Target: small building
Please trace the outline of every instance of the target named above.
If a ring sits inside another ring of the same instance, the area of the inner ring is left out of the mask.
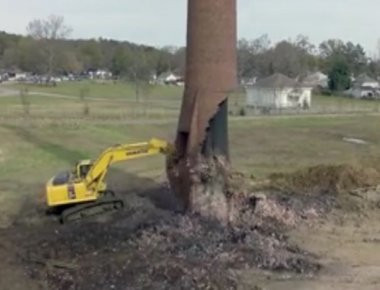
[[[354,81],[352,87],[346,94],[358,99],[374,99],[379,97],[380,95],[380,84],[377,80],[370,78],[368,75],[364,74],[360,74]]]
[[[14,82],[21,82],[26,80],[31,74],[32,73],[24,72],[23,71],[16,69],[14,69],[7,72],[8,80]]]
[[[354,85],[358,86],[369,87],[376,89],[380,87],[380,85],[378,81],[369,77],[367,74],[360,74],[354,81]]]
[[[86,73],[89,79],[93,80],[96,79],[103,80],[107,80],[112,79],[112,72],[108,71],[109,70],[97,69],[89,69]]]
[[[108,80],[112,78],[112,72],[111,72],[107,70],[103,70],[99,69],[95,71],[95,77],[98,79],[104,80]]]
[[[247,86],[254,85],[256,83],[257,79],[257,77],[251,77],[249,78],[241,78],[240,83],[243,86]]]
[[[155,79],[155,81],[157,84],[166,85],[182,85],[184,82],[184,78],[171,72],[167,72],[160,75]]]
[[[246,90],[247,106],[262,109],[275,109],[310,108],[312,95],[312,87],[300,83],[282,74],[277,73],[267,78],[259,80],[253,86],[247,86]]]

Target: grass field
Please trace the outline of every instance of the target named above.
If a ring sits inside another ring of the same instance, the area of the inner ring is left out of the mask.
[[[36,91],[49,94],[30,94],[30,115],[26,117],[18,95],[0,97],[0,205],[0,217],[2,212],[10,213],[16,212],[22,198],[41,194],[45,182],[58,171],[69,167],[78,159],[95,157],[103,149],[113,144],[146,140],[152,137],[158,137],[170,140],[174,139],[182,89],[177,87],[158,87],[149,89],[150,96],[135,102],[133,87],[123,84],[71,84],[50,88],[29,88],[29,92]],[[356,101],[337,98],[317,97],[314,101],[323,105],[338,104],[361,106],[368,108],[365,113],[357,114],[276,116],[230,117],[231,160],[235,168],[246,173],[262,178],[273,172],[287,172],[319,164],[338,164],[342,163],[374,165],[380,155],[380,132],[378,128],[380,117],[376,112],[378,103]],[[154,180],[165,180],[165,159],[159,156],[149,159],[137,160],[116,167],[132,177],[136,186],[142,178],[150,178]],[[77,93],[82,85],[90,86],[90,115],[83,116],[83,105]],[[365,145],[354,144],[343,141],[345,137],[364,139],[369,143]]]
[[[24,114],[25,106],[23,106],[19,92],[22,89],[27,88],[28,92],[25,98],[29,104],[30,115],[33,117],[52,117],[56,119],[79,118],[84,116],[85,105],[89,112],[87,117],[92,118],[115,119],[146,119],[148,118],[157,119],[177,117],[182,95],[182,88],[173,86],[147,86],[140,88],[139,95],[137,99],[134,84],[119,83],[115,84],[111,83],[77,82],[75,83],[64,83],[54,87],[49,87],[33,85],[16,85],[6,86],[10,89],[14,90],[14,96],[2,96],[0,99],[0,114],[4,117],[13,118]],[[85,94],[84,100],[80,97],[83,90]]]
[[[30,105],[30,111],[33,116],[51,117],[67,119],[69,117],[82,117],[85,104],[88,108],[90,118],[120,119],[158,119],[177,118],[183,93],[183,87],[173,86],[140,86],[138,96],[136,96],[136,88],[134,84],[122,82],[106,82],[102,83],[87,81],[83,82],[71,82],[58,84],[55,88],[38,85],[7,85],[6,87],[14,92],[13,96],[8,97],[3,95],[0,99],[0,114],[4,117],[13,117],[22,115],[24,108],[18,91],[27,88],[28,92],[26,98]],[[312,100],[312,108],[308,111],[295,111],[291,114],[327,114],[380,112],[380,102],[376,101],[351,99],[343,97],[315,95]],[[245,108],[245,94],[241,89],[230,96],[230,113],[236,116],[244,113],[250,115],[254,112]],[[287,111],[277,113],[288,115]],[[80,97],[84,91],[84,101]]]
[[[82,81],[80,82],[68,82],[60,83],[54,87],[49,87],[41,85],[28,85],[20,84],[12,85],[9,87],[18,89],[26,87],[31,91],[36,91],[46,93],[52,93],[70,96],[79,98],[81,90],[86,90],[88,97],[95,99],[126,100],[136,101],[136,86],[131,83],[116,81],[118,82],[108,81],[103,82],[89,81]],[[157,98],[161,100],[175,100],[181,98],[182,88],[177,86],[164,86],[156,85],[158,86],[140,85],[139,90],[141,99],[152,98]]]
[[[327,113],[332,112],[363,112],[367,111],[380,112],[380,101],[366,100],[352,99],[342,96],[332,96],[318,95],[314,95],[312,99],[312,110],[316,112],[323,112]]]

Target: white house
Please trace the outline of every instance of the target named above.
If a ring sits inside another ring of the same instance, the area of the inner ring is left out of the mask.
[[[96,78],[104,80],[107,79],[111,79],[112,77],[112,72],[108,71],[109,70],[104,70],[98,69],[95,73]]]
[[[12,81],[18,82],[22,81],[25,81],[30,74],[31,73],[21,72],[16,72],[14,73],[9,73],[9,79],[7,80]]]
[[[371,78],[367,75],[366,74],[362,74],[358,76],[354,82],[352,88],[346,93],[348,94],[355,98],[359,99],[366,98],[374,98],[378,96],[379,96],[380,86],[379,82]]]
[[[108,71],[109,70],[98,69],[96,70],[89,70],[88,72],[88,76],[91,80],[96,79],[104,80],[111,79],[112,77],[112,72]]]
[[[294,108],[308,108],[311,106],[312,88],[304,85],[282,74],[275,74],[267,78],[259,80],[253,85],[246,88],[247,105],[250,107],[259,108],[279,109]]]
[[[380,87],[379,83],[378,81],[371,78],[366,74],[360,74],[355,80],[354,85],[360,85],[358,86],[368,87],[376,89]]]
[[[167,72],[162,74],[156,78],[156,83],[164,85],[164,84],[168,85],[172,84],[173,85],[182,85],[184,81],[183,78],[171,72]]]

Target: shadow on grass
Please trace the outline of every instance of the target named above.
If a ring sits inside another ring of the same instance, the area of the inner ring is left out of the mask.
[[[25,128],[17,126],[9,125],[2,125],[2,127],[13,132],[17,136],[24,140],[24,141],[32,144],[36,146],[40,149],[60,160],[66,162],[73,163],[79,160],[88,158],[88,156],[82,152],[75,150],[69,149],[65,147],[40,138]]]

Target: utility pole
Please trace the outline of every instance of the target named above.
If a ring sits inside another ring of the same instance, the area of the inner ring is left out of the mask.
[[[178,127],[176,142],[177,155],[175,160],[168,164],[169,177],[173,189],[182,200],[186,209],[204,215],[224,219],[224,207],[227,207],[226,194],[226,170],[229,158],[228,135],[228,103],[227,99],[230,92],[235,89],[237,84],[236,25],[236,0],[188,0],[187,51],[186,60],[185,89]],[[204,175],[209,176],[206,181]]]

